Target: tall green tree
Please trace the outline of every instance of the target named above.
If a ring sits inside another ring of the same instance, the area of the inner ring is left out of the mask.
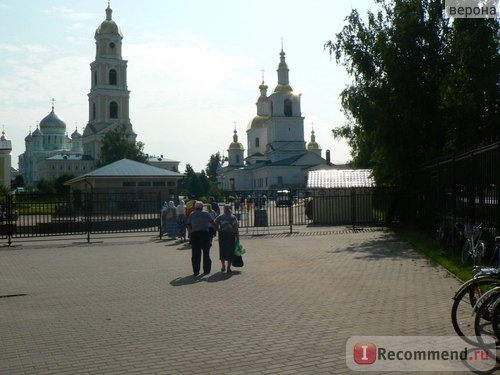
[[[185,177],[182,183],[182,190],[189,196],[194,195],[198,197],[204,196],[206,192],[204,188],[203,183],[198,174],[194,170],[190,164],[186,164]]]
[[[107,132],[103,138],[101,144],[100,156],[98,164],[99,167],[106,165],[125,158],[145,163],[147,162],[147,156],[143,151],[145,145],[141,142],[133,142],[129,141],[130,135],[125,125],[121,125]]]
[[[450,61],[443,90],[443,110],[445,114],[446,152],[456,152],[496,140],[500,140],[500,97],[499,92],[500,80],[499,35],[499,22],[495,19],[454,19],[449,37],[449,45]]]
[[[346,138],[351,146],[355,165],[372,168],[377,182],[401,186],[409,184],[413,171],[424,162],[441,155],[448,150],[456,150],[475,134],[478,140],[483,139],[492,128],[491,124],[498,124],[498,70],[498,26],[497,20],[473,20],[482,27],[461,24],[461,20],[452,22],[444,16],[442,0],[375,0],[379,7],[377,13],[369,12],[365,22],[355,9],[346,19],[346,24],[333,40],[328,41],[325,46],[338,63],[342,64],[353,78],[353,82],[341,94],[342,107],[348,119],[346,124],[333,130],[334,136]],[[464,56],[467,48],[461,39],[472,35],[485,39],[476,45],[473,54]],[[459,102],[465,103],[472,97],[473,108],[465,109]],[[483,53],[487,56],[474,63],[474,57]],[[465,118],[460,116],[461,111],[472,112]],[[473,78],[482,74],[484,81]],[[468,85],[471,80],[478,83]],[[486,88],[487,94],[480,88]]]
[[[216,153],[211,155],[206,167],[206,174],[209,180],[210,181],[216,183],[217,181],[217,174],[222,164],[222,158],[219,152]]]

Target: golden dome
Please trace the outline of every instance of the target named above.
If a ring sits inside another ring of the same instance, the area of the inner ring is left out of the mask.
[[[266,128],[267,126],[267,120],[270,118],[267,116],[260,116],[256,115],[249,123],[247,127],[247,130],[257,129]]]

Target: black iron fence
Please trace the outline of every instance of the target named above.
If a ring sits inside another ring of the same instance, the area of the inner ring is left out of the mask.
[[[75,193],[63,196],[59,195],[35,194],[20,194],[0,196],[0,237],[8,240],[9,246],[14,238],[87,234],[89,239],[92,233],[143,232],[159,232],[161,202],[160,195],[156,193],[109,193]]]
[[[273,226],[286,226],[316,224],[321,225],[357,225],[386,224],[390,214],[392,195],[391,191],[387,189],[368,188],[328,189],[306,189],[243,191],[234,193],[226,198],[227,203],[231,204],[242,228],[259,228]]]
[[[160,212],[162,203],[160,195],[156,193],[73,193],[65,196],[40,194],[20,194],[0,196],[0,238],[7,240],[9,246],[14,239],[36,237],[74,235],[86,235],[89,241],[92,234],[135,232],[154,232],[160,234],[161,219]],[[350,189],[318,189],[310,190],[302,189],[284,190],[251,191],[241,192],[227,197],[226,202],[230,203],[242,229],[259,231],[278,226],[289,227],[291,232],[293,226],[313,224],[322,225],[360,225],[385,224],[390,214],[391,192],[384,189],[368,189],[352,188]]]
[[[500,235],[500,141],[488,146],[469,152],[432,163],[421,169],[416,173],[415,194],[415,218],[422,226],[432,230],[443,224],[447,227],[452,227],[456,224],[481,224],[490,244],[492,243],[493,236]]]

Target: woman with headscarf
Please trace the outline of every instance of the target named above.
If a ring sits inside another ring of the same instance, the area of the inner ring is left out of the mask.
[[[166,236],[167,234],[167,218],[168,206],[168,202],[163,202],[160,212],[161,224],[160,232],[161,230],[161,236]]]
[[[238,221],[232,213],[231,205],[225,205],[223,214],[219,215],[215,220],[215,223],[219,232],[219,256],[222,265],[221,272],[225,272],[227,270],[228,273],[232,272],[231,267],[234,255],[234,251],[236,243],[239,239],[239,232]],[[227,263],[227,269],[226,266],[226,261]]]
[[[183,243],[186,239],[186,218],[187,220],[186,211],[186,206],[184,200],[180,200],[179,204],[176,208],[177,220],[177,237],[182,240]]]
[[[167,235],[169,238],[176,239],[178,230],[177,225],[177,220],[176,207],[173,201],[168,202],[168,206],[166,214],[166,219],[167,223],[166,227],[167,231]]]

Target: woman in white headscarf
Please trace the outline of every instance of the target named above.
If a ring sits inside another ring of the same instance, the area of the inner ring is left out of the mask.
[[[173,201],[169,201],[167,210],[166,214],[167,228],[167,237],[175,239],[177,236],[178,229],[177,226],[177,220],[176,207]]]
[[[187,220],[186,211],[186,206],[184,200],[180,200],[179,204],[176,208],[177,220],[177,237],[182,240],[183,243],[186,239],[186,218]]]

